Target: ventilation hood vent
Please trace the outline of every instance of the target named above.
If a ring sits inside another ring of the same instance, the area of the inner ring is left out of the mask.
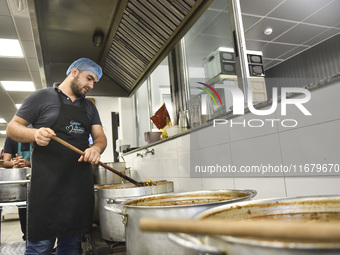
[[[213,1],[195,0],[123,0],[119,1],[105,0],[92,1],[88,0],[54,0],[50,1],[28,0],[30,14],[38,55],[40,55],[40,67],[42,74],[46,79],[47,86],[52,86],[53,82],[65,79],[65,72],[68,66],[74,60],[81,57],[88,57],[99,63],[103,68],[103,77],[95,90],[91,91],[91,95],[120,96],[131,96],[165,57],[211,3]],[[96,45],[92,41],[96,41]]]

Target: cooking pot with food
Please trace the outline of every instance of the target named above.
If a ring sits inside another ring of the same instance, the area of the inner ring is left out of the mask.
[[[99,216],[99,220],[101,235],[103,239],[108,241],[123,242],[125,241],[125,226],[123,223],[121,215],[112,213],[103,208],[108,205],[111,207],[117,208],[117,210],[123,210],[123,206],[122,203],[142,196],[166,193],[173,192],[173,182],[167,181],[155,181],[149,186],[138,187],[131,183],[120,184],[114,185],[96,185],[97,192],[98,198]]]
[[[277,199],[256,200],[219,206],[202,212],[193,218],[204,221],[205,220],[237,220],[248,221],[261,220],[265,222],[269,220],[288,222],[304,222],[308,223],[340,221],[340,196],[314,196],[312,197],[304,197]],[[244,255],[252,254],[267,255],[296,255],[319,254],[325,255],[340,254],[340,242],[329,241],[325,242],[303,240],[303,241],[275,238],[249,237],[236,237],[225,235],[204,235],[197,236],[190,234],[169,234],[170,239],[182,247],[186,247],[199,253],[211,254]]]
[[[27,186],[26,182],[27,178],[26,176],[30,173],[31,169],[29,168],[0,168],[0,179],[2,183],[6,183],[7,182],[12,184],[1,184],[0,187],[0,202],[13,202],[26,201],[27,197],[26,190]]]
[[[139,220],[144,217],[169,218],[191,218],[195,215],[203,211],[216,206],[235,202],[250,199],[256,195],[256,191],[252,190],[218,190],[214,191],[203,191],[176,193],[157,195],[147,196],[123,203],[123,210],[109,205],[104,206],[106,209],[122,216],[122,220],[126,226],[126,244],[127,254],[135,255],[142,254],[154,255],[166,254],[187,255],[196,253],[189,249],[180,246],[174,243],[169,240],[167,234],[154,233],[144,232],[139,229]]]

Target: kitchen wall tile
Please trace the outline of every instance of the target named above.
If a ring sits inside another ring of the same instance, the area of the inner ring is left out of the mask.
[[[191,147],[190,146],[190,134],[186,134],[188,135],[181,136],[176,139],[177,141],[177,152],[180,153],[184,153],[189,152]]]
[[[287,105],[287,115],[283,118],[288,119],[293,119],[297,121],[299,125],[295,128],[300,128],[306,126],[338,119],[340,119],[340,111],[337,109],[340,109],[340,100],[338,100],[338,96],[340,93],[340,87],[338,82],[320,89],[312,90],[311,93],[311,98],[309,102],[302,104],[313,116],[306,116],[294,105]],[[290,128],[279,126],[279,131],[283,131],[293,129]],[[293,97],[296,98],[304,98],[304,95]]]
[[[305,196],[326,195],[340,195],[340,178],[328,177],[286,177],[287,197]]]
[[[179,192],[183,192],[192,191],[202,190],[203,189],[202,180],[201,178],[179,178],[179,184],[180,184],[179,188]]]
[[[192,133],[190,137],[191,138],[190,140],[191,148],[204,148],[217,145],[220,144],[227,143],[229,140],[229,136],[228,129],[227,125],[216,125],[215,127],[211,126],[201,129],[198,131]]]
[[[231,158],[229,144],[223,144],[201,149],[199,152],[200,161],[200,165],[192,165],[196,171],[197,168],[202,173],[202,177],[210,178],[219,177],[231,176],[231,174],[227,172],[227,173],[222,171],[227,168],[231,163]]]
[[[137,170],[139,173],[141,180],[141,181],[145,181],[147,179],[152,179],[150,180],[162,178],[163,176],[163,172],[161,160],[155,159],[157,160],[147,160],[143,162],[145,163],[141,165]]]
[[[175,154],[177,153],[177,139],[173,139],[166,142],[161,143],[155,146],[154,145],[155,155],[159,156],[163,156]]]
[[[199,149],[200,147],[200,139],[199,139],[201,135],[200,136],[202,129],[201,129],[199,130],[198,130],[191,132],[189,136],[190,142],[190,150],[195,149]]]
[[[202,173],[200,171],[196,172],[196,166],[201,166],[201,152],[198,148],[197,150],[192,150],[190,153],[189,169],[189,173],[190,177],[194,178],[201,177],[202,177]]]
[[[133,168],[134,162],[134,157],[137,155],[133,154],[128,154],[130,155],[127,155],[123,157],[124,159],[123,161],[121,158],[121,162],[126,162],[126,167],[130,167]]]
[[[190,176],[190,159],[191,153],[189,152],[186,152],[182,153],[178,153],[178,161],[179,177],[184,177],[189,178]]]
[[[230,144],[231,149],[232,165],[235,166],[238,173],[234,176],[240,176],[247,177],[254,176],[258,177],[269,176],[273,176],[278,177],[283,175],[279,168],[281,167],[282,163],[280,151],[280,145],[277,133],[271,135],[263,136],[245,140],[234,142]],[[265,168],[270,170],[274,168],[278,169],[279,172],[271,173],[268,172],[263,174],[262,169],[266,169]],[[255,169],[255,171],[260,170],[260,172],[251,173],[252,169]],[[239,173],[244,170],[248,171],[245,173]]]
[[[219,177],[221,178],[204,178],[202,179],[203,189],[205,190],[209,190],[226,189],[234,189],[234,180],[231,176],[231,178],[223,177]]]
[[[305,164],[339,164],[340,162],[339,156],[340,146],[340,121],[334,121],[325,123],[279,133],[283,162],[286,165],[292,164],[305,166]],[[339,176],[340,173],[330,172],[332,173],[321,173],[321,175],[333,175]],[[310,172],[307,173],[303,172],[302,175],[310,175]]]
[[[180,176],[179,169],[178,157],[177,154],[171,154],[173,155],[164,156],[162,157],[161,162],[163,170],[162,178],[163,177],[167,179],[168,177],[172,177],[172,178]]]
[[[286,194],[284,178],[268,177],[264,177],[262,178],[234,178],[235,184],[235,189],[253,189],[257,191],[257,195],[253,198],[255,199],[274,198],[279,198],[286,197]]]
[[[279,119],[276,117],[276,110],[272,114],[263,116],[250,113],[230,119],[227,125],[229,129],[230,139],[231,142],[266,135],[276,133],[278,130],[278,125],[275,119]],[[263,110],[269,109],[271,107],[264,107]]]

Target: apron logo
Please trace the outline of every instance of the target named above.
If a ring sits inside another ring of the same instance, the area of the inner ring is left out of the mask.
[[[81,123],[77,122],[72,120],[71,122],[70,120],[70,125],[68,126],[66,126],[66,130],[70,133],[82,134],[85,133],[85,128],[81,126]]]

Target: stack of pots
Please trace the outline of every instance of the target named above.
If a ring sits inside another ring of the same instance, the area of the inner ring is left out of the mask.
[[[114,214],[103,208],[106,206],[109,206],[118,210],[123,210],[123,204],[121,203],[140,197],[149,195],[166,193],[173,192],[173,182],[165,181],[156,181],[154,186],[150,186],[138,187],[131,183],[111,185],[107,185],[97,186],[98,201],[99,211],[99,219],[100,229],[101,235],[104,240],[118,242],[125,242],[125,229],[124,220],[120,214]]]
[[[147,196],[122,203],[122,208],[117,208],[117,206],[106,205],[105,208],[117,215],[120,215],[125,225],[127,254],[135,255],[142,254],[154,255],[167,254],[186,255],[198,253],[191,250],[180,246],[172,242],[168,237],[166,233],[156,233],[144,232],[140,230],[139,225],[140,219],[145,217],[158,218],[191,218],[195,215],[203,211],[216,206],[250,199],[256,195],[256,191],[252,190],[216,190],[212,191],[203,191],[176,193],[166,194]]]

